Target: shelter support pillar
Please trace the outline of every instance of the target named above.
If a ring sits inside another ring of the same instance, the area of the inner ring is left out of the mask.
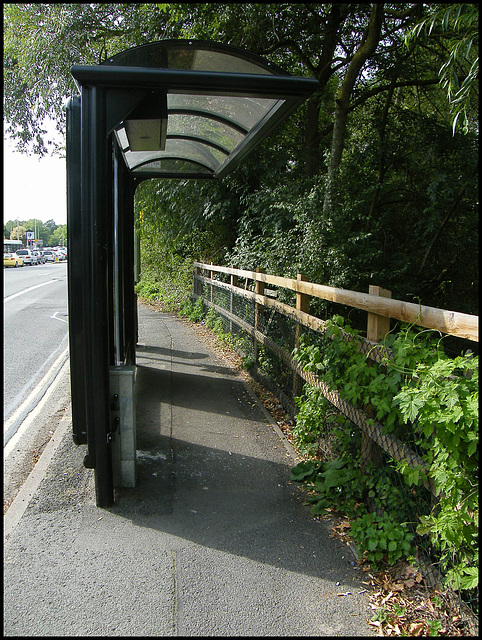
[[[83,267],[85,260],[83,253],[81,213],[81,103],[80,96],[76,96],[69,101],[66,109],[67,131],[67,221],[68,229],[67,242],[69,257],[67,264],[68,278],[69,338],[71,402],[73,434],[73,440],[76,445],[87,444],[87,428],[86,367],[85,334],[83,306],[84,292],[84,276]]]
[[[126,172],[118,147],[113,145],[114,188],[113,217],[114,250],[112,258],[114,321],[114,364],[109,370],[111,413],[113,429],[110,437],[114,487],[135,487],[136,475],[135,467],[136,461],[135,380],[135,348],[137,340],[137,323],[136,296],[134,290],[134,184]]]
[[[96,87],[82,87],[82,128],[81,207],[83,252],[85,263],[83,268],[84,278],[84,298],[83,303],[84,325],[84,346],[87,354],[85,379],[87,406],[87,430],[90,464],[94,467],[96,502],[98,507],[108,507],[114,504],[110,435],[113,428],[110,410],[109,367],[112,351],[112,299],[112,277],[110,260],[112,255],[112,203],[112,166],[110,148],[106,143],[105,110],[105,91]]]

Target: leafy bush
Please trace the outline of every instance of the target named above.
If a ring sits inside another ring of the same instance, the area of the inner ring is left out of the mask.
[[[222,317],[216,313],[213,307],[210,307],[206,315],[205,322],[207,327],[214,331],[216,334],[220,335],[224,333],[224,327]]]
[[[426,450],[424,457],[430,466],[429,475],[433,482],[439,500],[437,506],[430,515],[421,517],[417,532],[428,535],[432,543],[441,553],[441,564],[448,570],[447,577],[451,585],[458,589],[472,589],[478,585],[478,357],[461,356],[456,358],[442,358],[431,364],[421,362],[416,366],[412,380],[404,386],[394,399],[394,404],[398,405],[405,422],[413,423],[419,435],[418,444]],[[455,554],[457,558],[456,565],[450,568]]]
[[[185,300],[181,305],[180,310],[180,314],[188,318],[192,322],[199,322],[203,320],[204,316],[204,310],[203,301],[202,297],[198,297],[194,305],[191,300]]]
[[[414,551],[413,543],[414,536],[409,530],[407,524],[393,521],[386,512],[380,515],[373,513],[366,513],[352,522],[350,533],[364,553],[368,561],[376,568],[383,559],[391,565],[395,564],[400,558],[410,556]]]
[[[326,463],[315,462],[311,474],[306,473],[302,481],[311,482],[315,494],[313,512],[320,513],[331,504],[354,516],[351,534],[373,563],[383,559],[392,563],[411,551],[413,535],[407,524],[416,513],[418,534],[429,538],[449,586],[463,590],[474,589],[478,584],[478,358],[468,354],[450,358],[443,351],[441,340],[432,332],[416,330],[411,326],[403,326],[397,335],[388,335],[383,344],[388,348],[382,365],[376,365],[358,350],[357,333],[339,315],[327,322],[324,339],[316,342],[305,333],[293,355],[296,361],[315,373],[344,399],[369,413],[382,423],[386,432],[392,432],[419,452],[426,464],[425,471],[409,466],[407,462],[393,462],[382,469],[366,469],[366,475],[354,470],[360,463],[348,429],[337,429],[339,459]],[[293,435],[301,453],[316,458],[317,443],[329,429],[327,402],[319,390],[305,385],[302,396],[296,400],[299,410]],[[438,500],[432,506],[428,500],[423,506],[414,502],[424,480],[431,482]],[[370,499],[376,513],[356,513],[354,505]],[[393,467],[401,474],[409,491],[399,491],[393,481]]]
[[[142,269],[140,280],[137,284],[135,290],[140,297],[152,302],[155,301],[160,303],[165,311],[177,311],[182,303],[189,298],[192,278],[192,261],[188,259],[182,259],[178,257],[170,256],[165,258],[165,263],[153,260]]]

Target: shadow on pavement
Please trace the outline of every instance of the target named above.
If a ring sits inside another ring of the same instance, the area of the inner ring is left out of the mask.
[[[154,529],[196,544],[291,571],[338,581],[352,579],[354,556],[348,548],[331,538],[329,524],[322,520],[314,520],[301,502],[302,494],[288,479],[293,460],[289,458],[279,437],[249,396],[243,381],[223,378],[211,368],[211,376],[159,369],[138,364],[137,391],[137,477],[135,489],[117,489],[116,504],[109,511],[132,521],[135,525]],[[142,359],[159,350],[143,349]],[[224,415],[228,406],[231,415]]]

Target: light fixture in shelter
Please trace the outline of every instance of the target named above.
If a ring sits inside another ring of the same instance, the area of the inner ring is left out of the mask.
[[[227,174],[245,155],[303,102],[319,85],[314,79],[291,76],[275,65],[251,53],[232,46],[203,41],[168,40],[133,48],[108,59],[96,67],[72,67],[73,76],[82,85],[90,84],[118,91],[138,91],[139,101],[112,129],[129,171],[140,178],[170,177],[181,178],[218,178]]]

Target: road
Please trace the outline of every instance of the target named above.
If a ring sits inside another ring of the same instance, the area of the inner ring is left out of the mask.
[[[4,446],[15,433],[24,419],[35,407],[68,357],[67,262],[28,266],[19,269],[4,268]]]

